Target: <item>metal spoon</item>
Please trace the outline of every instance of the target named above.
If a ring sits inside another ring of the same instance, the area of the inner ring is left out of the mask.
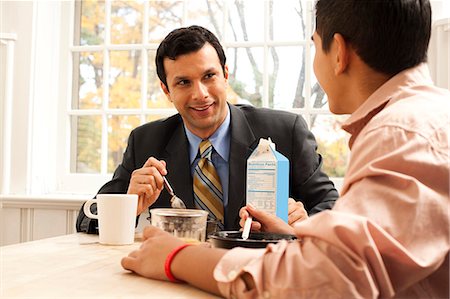
[[[170,202],[171,200],[171,204],[172,208],[186,209],[186,206],[182,200],[174,194],[173,188],[171,186],[165,176],[163,176],[164,184],[165,187],[170,195],[172,196]]]

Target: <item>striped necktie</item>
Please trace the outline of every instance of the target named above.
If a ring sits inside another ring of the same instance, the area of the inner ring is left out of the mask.
[[[223,230],[224,218],[223,195],[220,178],[211,160],[211,156],[213,148],[209,140],[203,140],[199,146],[200,159],[195,169],[193,179],[194,199],[197,207],[209,212],[209,220],[219,221],[219,228]]]

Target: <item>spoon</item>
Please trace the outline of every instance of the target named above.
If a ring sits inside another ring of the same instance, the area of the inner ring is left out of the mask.
[[[249,215],[245,222],[242,234],[242,238],[243,240],[247,240],[249,236],[252,221],[252,217],[250,216]]]
[[[170,200],[172,208],[186,209],[186,206],[182,200],[174,194],[173,188],[171,186],[165,176],[163,176],[164,184],[165,187],[169,194],[172,196]]]

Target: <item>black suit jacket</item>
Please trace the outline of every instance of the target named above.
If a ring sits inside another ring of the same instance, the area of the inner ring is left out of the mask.
[[[302,201],[306,209],[310,215],[332,207],[338,196],[337,192],[327,175],[321,172],[322,158],[316,151],[316,142],[314,137],[308,129],[305,120],[299,115],[287,112],[243,105],[229,105],[231,114],[231,130],[229,168],[229,181],[228,204],[226,208],[225,229],[239,229],[239,209],[245,205],[246,199],[246,167],[247,159],[258,144],[260,138],[271,138],[276,145],[277,150],[290,160],[290,197]],[[108,182],[97,193],[126,193],[131,175],[134,170],[142,167],[148,158],[152,156],[160,160],[165,160],[168,172],[167,177],[176,193],[186,204],[188,208],[194,208],[193,189],[189,158],[189,145],[184,129],[181,116],[177,114],[168,118],[144,124],[131,132],[122,162],[115,171],[112,180]],[[97,221],[87,218],[84,214],[82,206],[77,221],[77,231],[96,232]],[[170,207],[170,195],[164,190],[158,199],[150,208],[163,207]]]

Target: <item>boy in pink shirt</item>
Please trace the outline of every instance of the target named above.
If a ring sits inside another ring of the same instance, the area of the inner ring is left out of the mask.
[[[171,278],[185,281],[207,291],[227,297],[250,298],[333,298],[386,297],[409,298],[449,298],[449,162],[450,92],[434,87],[425,64],[431,29],[431,8],[428,0],[381,0],[377,1],[345,0],[319,0],[316,4],[316,29],[313,38],[316,49],[314,68],[317,78],[328,97],[330,109],[335,114],[352,114],[342,128],[351,134],[350,145],[352,153],[340,198],[332,210],[319,213],[293,227],[249,205],[241,210],[241,226],[250,213],[253,217],[252,229],[297,234],[298,240],[294,242],[281,242],[260,250],[237,248],[228,251],[200,246],[183,247],[182,241],[152,227],[145,229],[143,246],[122,260],[123,267],[144,276],[164,280],[168,272]],[[172,257],[176,254],[164,272],[164,265],[167,255]]]

